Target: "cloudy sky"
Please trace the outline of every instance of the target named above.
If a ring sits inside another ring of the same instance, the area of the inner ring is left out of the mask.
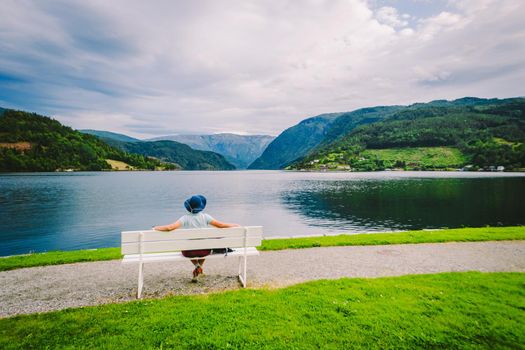
[[[1,0],[0,31],[0,106],[21,109],[51,116],[72,127],[108,130],[143,137],[180,133],[210,133],[227,132],[275,135],[306,117],[328,112],[348,111],[367,106],[414,103],[471,96],[505,98],[525,95],[525,0],[340,0],[193,1],[83,0],[79,1],[23,0]]]

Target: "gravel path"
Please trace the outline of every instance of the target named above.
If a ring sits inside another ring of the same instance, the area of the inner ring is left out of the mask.
[[[500,242],[414,244],[379,246],[334,247],[261,252],[260,256],[248,257],[248,287],[281,287],[311,280],[347,277],[372,277],[473,270],[489,272],[502,271],[525,271],[525,241],[506,241]],[[106,261],[30,268],[0,272],[0,317],[4,317],[76,307],[134,300],[136,291],[138,268],[135,264],[122,265],[119,261]],[[145,265],[144,298],[153,298],[176,294],[199,294],[240,288],[236,276],[238,259],[212,259],[205,264],[205,274],[198,283],[190,283],[191,267],[190,262],[150,263]]]

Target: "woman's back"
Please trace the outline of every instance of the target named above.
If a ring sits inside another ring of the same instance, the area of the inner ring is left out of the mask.
[[[184,215],[178,220],[181,224],[181,228],[186,229],[200,228],[204,228],[209,227],[214,218],[208,214],[200,212],[198,213],[191,213]]]

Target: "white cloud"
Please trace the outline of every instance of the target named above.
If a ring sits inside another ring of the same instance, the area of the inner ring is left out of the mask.
[[[381,7],[374,11],[365,0],[274,2],[242,1],[154,1],[52,2],[8,1],[3,4],[3,15],[0,24],[0,74],[14,75],[26,81],[6,90],[0,84],[0,100],[17,107],[51,114],[75,127],[106,129],[141,136],[170,132],[203,132],[237,131],[276,134],[306,117],[326,112],[345,111],[372,105],[409,103],[434,99],[469,96],[502,97],[524,95],[525,66],[524,29],[525,2],[508,0],[452,1],[441,13],[409,23],[413,18],[393,7]]]
[[[436,16],[425,19],[420,21],[419,36],[420,40],[431,40],[437,35],[443,35],[449,31],[456,31],[462,29],[467,23],[469,19],[460,15],[447,12],[442,12]]]
[[[406,27],[409,23],[405,20],[411,17],[407,14],[400,15],[397,10],[397,9],[393,7],[386,6],[379,8],[376,12],[376,17],[378,21],[385,24],[395,28],[402,27]]]

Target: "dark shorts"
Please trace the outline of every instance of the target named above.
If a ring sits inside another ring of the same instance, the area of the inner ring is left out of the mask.
[[[195,250],[181,251],[181,252],[184,257],[191,258],[198,258],[207,256],[211,254],[211,250],[207,249],[209,250]]]
[[[181,252],[184,257],[191,258],[199,258],[207,256],[211,254],[227,254],[228,252],[232,252],[233,250],[229,248],[214,248],[216,249],[198,250],[193,250],[181,251]]]

